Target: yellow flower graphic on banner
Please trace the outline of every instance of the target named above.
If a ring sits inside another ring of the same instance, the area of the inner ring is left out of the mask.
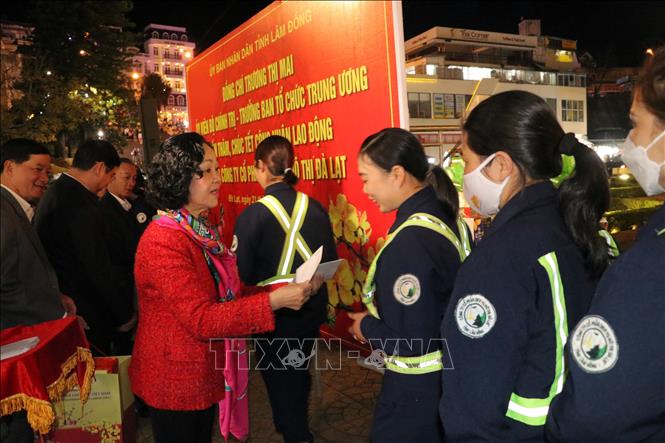
[[[347,259],[340,266],[333,279],[327,282],[328,295],[329,299],[328,308],[328,324],[334,325],[337,314],[336,306],[350,306],[361,301],[362,289],[366,278],[368,266],[385,243],[385,238],[380,238],[372,248],[368,245],[372,231],[366,211],[358,211],[356,207],[349,202],[345,195],[339,193],[334,200],[329,201],[329,215],[334,235],[338,245],[343,245],[348,252]]]
[[[346,260],[342,262],[333,279],[327,282],[328,290],[329,304],[333,306],[338,306],[340,303],[347,306],[352,304],[354,300],[353,294],[354,278],[353,271]]]
[[[346,197],[342,194],[338,194],[334,203],[330,200],[329,209],[329,214],[334,234],[337,239],[342,239],[347,242],[352,244],[358,242],[361,246],[368,242],[371,233],[371,227],[368,221],[366,211],[359,214],[355,206],[349,203]]]
[[[374,246],[375,247],[369,247],[367,256],[368,258],[368,262],[371,264],[376,256],[383,247],[385,243],[386,238],[384,237],[380,237],[376,242]]]
[[[366,277],[366,272],[363,268],[360,260],[351,260],[351,265],[346,259],[340,266],[333,279],[327,282],[329,298],[329,304],[333,306],[337,306],[341,303],[342,305],[351,306],[355,301],[360,301],[362,286]]]

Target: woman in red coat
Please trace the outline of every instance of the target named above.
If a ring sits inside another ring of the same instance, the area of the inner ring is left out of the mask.
[[[155,442],[210,442],[215,404],[225,397],[225,362],[224,341],[210,339],[241,336],[274,330],[273,311],[284,307],[298,310],[316,290],[320,282],[287,285],[270,292],[251,291],[241,287],[233,254],[222,244],[216,231],[209,226],[201,214],[217,205],[220,180],[217,160],[211,146],[197,133],[187,133],[172,137],[163,143],[148,172],[147,194],[154,206],[167,212],[146,228],[138,246],[135,263],[135,276],[139,302],[139,321],[130,373],[132,389],[149,406]]]

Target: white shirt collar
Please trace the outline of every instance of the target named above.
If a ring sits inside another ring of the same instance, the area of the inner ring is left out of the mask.
[[[106,191],[116,199],[125,211],[129,211],[131,208],[131,203],[126,199],[120,197],[116,195],[109,191]]]
[[[6,189],[17,201],[26,215],[29,221],[32,221],[34,214],[34,209],[31,204],[4,184],[1,184],[2,188]]]

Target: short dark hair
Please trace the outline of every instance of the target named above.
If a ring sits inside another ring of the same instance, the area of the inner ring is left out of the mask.
[[[211,146],[200,134],[193,132],[176,135],[169,138],[160,145],[159,151],[154,157],[147,169],[146,198],[150,204],[156,208],[176,210],[181,208],[189,201],[189,188],[194,175],[200,174],[200,165],[203,161],[205,154],[205,145]]]
[[[0,159],[0,173],[4,172],[4,165],[6,161],[13,161],[18,164],[28,161],[31,155],[50,155],[49,150],[41,144],[33,140],[22,138],[16,138],[8,141],[2,146]]]
[[[290,141],[284,137],[277,135],[272,135],[260,142],[255,151],[255,161],[260,160],[265,163],[268,169],[272,175],[277,177],[284,176],[283,181],[290,185],[295,185],[299,179],[292,170],[294,163],[294,150]]]
[[[121,159],[120,157],[119,165],[125,164],[129,164],[135,167],[137,167],[135,163],[131,160],[127,158],[123,157]]]
[[[103,162],[108,171],[120,165],[120,159],[117,151],[113,145],[109,142],[104,140],[85,140],[78,148],[73,160],[72,167],[86,171],[91,169],[97,162]]]

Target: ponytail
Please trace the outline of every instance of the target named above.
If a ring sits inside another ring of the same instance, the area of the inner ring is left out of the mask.
[[[527,91],[508,91],[491,96],[476,106],[465,121],[463,128],[467,136],[467,146],[478,155],[487,156],[501,150],[507,153],[525,175],[536,181],[547,180],[562,174],[562,153],[575,157],[576,166],[573,175],[563,182],[559,188],[559,205],[562,216],[575,242],[583,253],[587,270],[594,276],[599,276],[607,265],[608,256],[607,245],[598,234],[598,223],[609,204],[609,186],[604,166],[599,157],[590,149],[580,143],[572,133],[565,134],[551,109],[543,99]]]
[[[293,186],[297,184],[298,180],[298,178],[290,167],[285,169],[283,175],[284,175],[283,182],[291,186]]]
[[[593,276],[600,276],[608,264],[608,245],[598,234],[598,225],[599,221],[608,207],[610,199],[607,174],[602,162],[595,152],[578,141],[571,132],[563,136],[559,143],[559,153],[573,156],[575,160],[575,169],[572,176],[563,181],[559,189],[559,204],[565,222],[569,229],[576,244],[580,247],[584,254],[587,268]]]
[[[450,218],[455,219],[458,217],[459,205],[459,199],[457,191],[452,181],[446,172],[439,166],[433,166],[428,170],[426,181],[432,186],[441,205],[444,211]]]
[[[273,176],[278,177],[283,176],[282,181],[288,185],[293,186],[298,182],[298,178],[292,170],[294,163],[294,150],[290,141],[282,136],[272,135],[260,142],[255,151],[255,161],[261,160],[267,167],[269,171]]]

